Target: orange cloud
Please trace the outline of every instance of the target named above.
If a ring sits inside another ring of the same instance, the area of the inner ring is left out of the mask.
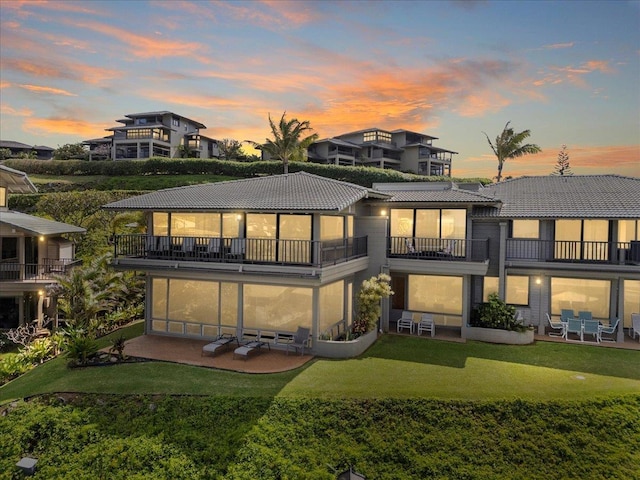
[[[43,77],[49,79],[54,78],[76,80],[91,84],[101,84],[108,80],[123,77],[123,72],[116,70],[90,66],[85,64],[55,61],[55,63],[46,61],[33,61],[24,59],[2,58],[1,65],[3,70],[13,70],[36,77]]]
[[[453,111],[464,117],[472,117],[481,116],[488,112],[496,112],[509,105],[511,102],[500,94],[494,91],[487,90],[477,94],[468,95],[461,103],[459,107],[453,109]]]
[[[21,116],[31,116],[33,112],[31,109],[24,108],[19,110],[12,107],[4,103],[0,103],[0,114],[4,115]]]
[[[231,15],[234,19],[247,22],[266,29],[296,28],[309,23],[321,17],[320,13],[312,9],[316,6],[311,2],[272,1],[264,0],[265,1],[251,3],[247,6],[242,6],[238,3],[218,1],[213,1],[212,4],[224,11],[226,15]]]
[[[136,34],[124,29],[93,21],[66,21],[66,23],[71,24],[75,27],[84,28],[105,35],[125,44],[129,47],[128,54],[134,57],[146,59],[170,57],[189,57],[202,59],[195,52],[208,50],[206,46],[197,42],[186,42],[175,39],[165,39]]]
[[[8,88],[12,86],[12,84],[6,81],[2,80],[0,80],[0,89]]]
[[[92,123],[76,118],[65,118],[61,117],[41,118],[32,117],[25,120],[23,124],[23,130],[31,132],[36,132],[43,135],[60,134],[75,137],[89,138],[103,136],[105,127],[104,124],[98,124]]]
[[[72,93],[65,90],[52,87],[48,87],[40,86],[25,84],[21,84],[20,87],[24,89],[38,93],[45,93],[57,95],[72,96],[78,96]]]

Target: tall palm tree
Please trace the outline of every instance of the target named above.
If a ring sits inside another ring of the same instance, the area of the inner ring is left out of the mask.
[[[497,182],[500,182],[502,177],[502,171],[505,161],[508,159],[520,157],[525,155],[538,153],[542,151],[538,145],[534,144],[522,144],[524,140],[528,138],[531,134],[530,130],[525,130],[516,134],[508,121],[501,134],[496,137],[494,146],[485,131],[484,133],[490,146],[498,160],[498,169]]]
[[[250,141],[246,141],[256,148],[268,153],[271,158],[277,159],[282,161],[284,166],[284,173],[288,174],[288,166],[290,161],[303,161],[307,149],[313,142],[317,140],[318,135],[314,134],[301,138],[305,132],[312,130],[309,120],[301,122],[294,118],[290,120],[285,120],[286,112],[284,112],[277,126],[269,115],[269,123],[274,139],[266,139],[266,143],[260,144]]]

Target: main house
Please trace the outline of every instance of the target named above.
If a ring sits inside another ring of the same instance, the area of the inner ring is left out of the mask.
[[[0,164],[0,329],[13,328],[37,319],[41,327],[46,314],[55,314],[55,308],[46,293],[47,286],[56,283],[55,274],[63,274],[77,263],[74,257],[74,244],[62,235],[73,233],[84,233],[85,229],[71,225],[25,214],[8,209],[8,193],[33,193],[37,190],[25,174]]]
[[[180,148],[184,148],[190,158],[218,158],[220,154],[217,141],[199,133],[201,129],[206,129],[205,125],[199,122],[168,111],[157,111],[130,114],[116,121],[122,124],[105,130],[114,132],[108,136],[84,141],[83,144],[89,148],[89,160],[110,159],[114,160],[129,159],[144,159],[152,157],[177,157]]]
[[[274,340],[303,326],[311,329],[312,351],[318,351],[318,345],[348,329],[355,311],[354,298],[362,280],[382,272],[390,274],[394,296],[384,304],[380,327],[388,331],[403,310],[431,312],[437,326],[465,339],[472,309],[494,291],[520,309],[526,322],[544,334],[547,313],[556,317],[562,308],[588,309],[605,324],[619,316],[628,329],[631,313],[640,311],[640,179],[612,175],[557,177],[525,177],[487,186],[446,182],[378,184],[367,188],[301,172],[297,173],[162,190],[105,205],[107,209],[145,211],[148,234],[116,236],[114,264],[119,268],[147,272],[146,333],[208,339],[223,333],[239,333],[249,330]],[[617,340],[623,340],[623,331],[618,329]]]
[[[451,164],[453,155],[458,153],[453,151],[434,146],[433,142],[437,137],[401,129],[390,131],[377,128],[369,128],[362,130],[343,134],[330,138],[319,140],[309,146],[307,154],[309,161],[317,163],[352,166],[358,165],[381,168],[386,168],[423,175],[434,176],[451,176]]]

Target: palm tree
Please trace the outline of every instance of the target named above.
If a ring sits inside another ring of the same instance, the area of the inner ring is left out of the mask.
[[[538,145],[534,144],[526,144],[522,145],[523,141],[529,137],[531,133],[529,129],[518,133],[514,132],[513,128],[509,126],[510,122],[507,122],[501,134],[497,136],[494,145],[485,132],[484,133],[490,146],[498,160],[498,169],[497,182],[500,182],[502,178],[502,171],[505,161],[508,159],[520,157],[525,155],[538,153],[542,151]]]
[[[250,141],[246,141],[256,148],[268,153],[271,158],[277,159],[282,161],[284,166],[284,173],[288,174],[288,166],[290,161],[303,161],[308,147],[319,137],[316,133],[300,139],[305,132],[312,130],[309,121],[305,121],[301,122],[296,119],[285,120],[286,112],[284,112],[278,124],[275,124],[269,114],[269,122],[274,139],[266,139],[266,143],[260,144]]]

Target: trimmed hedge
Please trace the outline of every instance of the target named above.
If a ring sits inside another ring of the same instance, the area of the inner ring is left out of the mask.
[[[14,194],[9,196],[8,203],[8,209],[30,214],[35,214],[38,210],[36,207],[38,202],[45,197],[45,199],[50,195],[57,195],[59,199],[62,195],[66,194],[71,196],[77,194],[77,192],[72,191],[70,192],[46,193],[30,194]],[[143,194],[149,192],[139,191],[132,191],[113,190],[105,192],[106,197],[110,197],[106,203],[109,203],[134,196]],[[88,191],[87,195],[95,194],[95,192]]]
[[[240,178],[249,178],[259,176],[281,174],[284,170],[280,161],[242,162],[223,160],[152,158],[148,160],[99,161],[86,161],[76,160],[60,161],[22,160],[14,159],[3,162],[7,166],[31,174],[60,176],[69,175],[98,175],[115,176],[138,175],[199,175],[203,174],[228,176]],[[304,171],[321,176],[369,187],[374,183],[417,181],[451,181],[476,182],[485,184],[490,183],[490,179],[482,178],[462,179],[443,177],[417,175],[370,167],[351,167],[316,164],[308,162],[290,162],[289,173]]]

